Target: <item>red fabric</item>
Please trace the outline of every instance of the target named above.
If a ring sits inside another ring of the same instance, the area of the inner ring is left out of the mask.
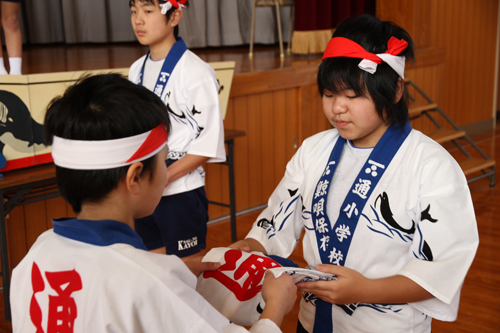
[[[281,266],[277,262],[270,258],[258,256],[253,254],[249,257],[237,267],[237,262],[242,256],[242,252],[236,249],[227,251],[224,255],[225,262],[217,271],[206,271],[202,274],[205,279],[214,278],[222,284],[234,294],[239,301],[243,302],[251,299],[257,295],[261,290],[262,286],[261,282],[267,269]],[[234,273],[233,278],[225,273]]]
[[[326,58],[341,57],[345,57],[367,59],[379,64],[383,63],[379,57],[372,53],[367,51],[361,46],[355,42],[343,37],[331,38],[324,53],[322,60]]]
[[[325,30],[326,29],[336,28],[342,21],[350,17],[358,16],[366,13],[375,15],[375,0],[295,0],[295,20],[294,27],[295,31]]]
[[[345,57],[365,59],[370,60],[378,64],[382,64],[382,59],[372,53],[367,51],[361,46],[355,42],[343,37],[337,37],[330,40],[327,46],[322,59],[334,57]],[[385,53],[393,55],[398,55],[404,50],[405,50],[408,44],[405,40],[399,40],[392,36],[388,42],[388,49]]]
[[[164,124],[161,124],[154,128],[151,132],[146,139],[139,149],[126,161],[130,162],[147,155],[153,152],[161,146],[168,138]]]
[[[39,304],[35,296],[35,294],[44,290],[45,286],[42,276],[37,264],[33,261],[32,270],[32,277],[31,275],[32,283],[33,293],[30,304],[30,318],[36,329],[36,333],[43,333],[42,320],[42,312]]]
[[[186,0],[168,0],[172,5],[174,7],[178,9],[179,8],[179,4],[185,5],[184,4],[188,1]]]

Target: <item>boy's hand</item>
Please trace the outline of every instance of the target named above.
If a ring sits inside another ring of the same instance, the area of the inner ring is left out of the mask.
[[[221,265],[219,262],[201,262],[202,258],[203,257],[200,256],[190,259],[185,262],[186,266],[192,271],[195,276],[199,276],[202,272],[207,271],[214,271],[218,269]]]
[[[264,254],[267,254],[267,252],[262,244],[256,240],[252,238],[246,238],[246,239],[238,241],[228,246],[230,248],[237,249],[244,252],[250,252],[255,251],[260,252]]]
[[[263,319],[265,318],[270,319],[280,327],[283,317],[293,309],[297,296],[297,289],[291,276],[287,274],[283,274],[279,278],[275,278],[271,272],[266,272],[262,290],[262,296],[266,304],[263,312],[260,318]]]
[[[249,245],[246,240],[240,240],[228,246],[230,248],[236,249],[245,252],[250,252],[251,250],[250,246]]]
[[[332,265],[321,264],[316,267],[319,271],[336,275],[338,280],[308,282],[298,283],[297,286],[298,290],[311,293],[325,301],[334,304],[345,304],[356,303],[362,301],[364,292],[370,288],[369,285],[371,280],[365,277],[360,273],[347,267]]]

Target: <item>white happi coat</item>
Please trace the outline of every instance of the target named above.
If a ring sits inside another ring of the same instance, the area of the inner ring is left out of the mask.
[[[430,332],[431,317],[441,320],[450,321],[456,320],[461,286],[474,257],[478,244],[478,235],[474,211],[467,182],[458,164],[440,145],[416,130],[412,130],[396,154],[369,198],[362,212],[355,212],[360,216],[349,251],[345,258],[345,266],[355,270],[370,278],[379,278],[402,275],[412,279],[435,297],[425,301],[402,305],[358,304],[351,316],[335,304],[332,311],[334,332]],[[321,262],[315,231],[317,226],[313,225],[311,204],[320,177],[324,171],[331,152],[339,136],[337,130],[332,129],[307,138],[287,166],[285,175],[269,199],[268,206],[260,215],[247,237],[255,239],[265,247],[267,253],[287,257],[291,254],[305,229],[303,244],[304,259],[313,267]],[[305,329],[312,333],[315,312],[314,295],[303,295],[299,318]],[[415,222],[415,232],[409,235],[391,226],[385,218],[396,222],[403,229],[409,230]],[[348,213],[342,199],[336,206],[338,213]],[[335,219],[328,227],[336,230]],[[335,183],[330,189],[335,192]],[[361,171],[353,170],[356,175]]]
[[[186,50],[179,60],[171,74],[163,92],[160,97],[168,107],[171,124],[171,130],[168,140],[169,152],[168,159],[178,160],[187,154],[209,157],[208,163],[224,162],[226,158],[225,153],[223,123],[218,92],[219,86],[213,68],[189,50]],[[168,184],[164,191],[164,196],[190,191],[205,185],[205,174],[201,165],[198,169]],[[146,55],[133,63],[129,72],[129,80],[135,83],[139,82],[141,71]],[[153,76],[155,83],[160,71],[149,72],[147,63],[144,70],[143,85],[147,80],[147,76]]]
[[[135,239],[136,244],[142,240],[126,225],[129,230],[117,236],[125,241],[105,246],[92,245],[82,240],[71,239],[57,234],[51,229],[42,234],[12,274],[11,297],[13,332],[90,332],[94,333],[105,332],[248,332],[244,328],[233,324],[217,311],[199,294],[195,291],[197,279],[182,261],[176,256],[154,254],[129,244],[126,239]],[[259,321],[252,327],[251,332],[282,332],[273,321],[265,319]],[[105,239],[109,233],[109,229],[102,232],[97,228],[95,232]],[[114,230],[123,228],[122,223],[110,224]],[[75,228],[75,235],[80,232]],[[37,330],[35,322],[41,330]]]

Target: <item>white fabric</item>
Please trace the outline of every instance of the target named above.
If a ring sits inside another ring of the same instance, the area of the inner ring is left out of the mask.
[[[161,9],[161,14],[166,15],[166,14],[172,7],[172,3],[168,1],[166,3],[160,4],[159,5]]]
[[[159,5],[161,9],[161,14],[166,15],[166,14],[172,7],[172,3],[169,1],[165,2],[167,3],[159,4]],[[178,9],[182,11],[183,8],[186,8],[186,6],[182,4],[178,3]]]
[[[188,154],[210,157],[208,163],[222,162],[226,160],[224,141],[223,123],[218,94],[218,85],[213,68],[202,60],[188,49],[180,59],[170,76],[161,98],[169,108],[169,113],[172,126],[168,141],[170,159],[179,159]],[[170,183],[165,189],[163,196],[185,192],[205,185],[205,174],[203,168],[199,167],[198,169]],[[132,82],[138,83],[140,73],[145,57],[144,55],[130,67],[129,78]],[[149,76],[158,77],[159,72],[150,72],[146,63],[143,82],[147,81]]]
[[[358,174],[362,167],[364,166],[365,162],[373,150],[373,148],[360,148],[354,147],[350,141],[347,141],[341,154],[340,162],[335,171],[335,177],[333,177],[330,188],[335,190],[329,192],[326,203],[327,213],[330,221],[335,221],[339,218],[338,201],[343,202]]]
[[[431,317],[448,321],[454,320],[457,315],[460,290],[466,274],[474,257],[478,244],[478,235],[473,206],[466,180],[456,161],[438,144],[416,130],[412,130],[384,174],[362,212],[344,266],[354,269],[369,278],[381,278],[400,274],[409,277],[437,298],[406,305],[378,305],[380,312],[369,306],[358,306],[351,317],[339,307],[333,306],[333,326],[335,332],[373,332],[374,328],[379,332],[430,332]],[[305,229],[303,244],[304,257],[308,264],[314,267],[321,262],[310,211],[312,199],[318,180],[323,172],[331,151],[338,137],[338,131],[333,129],[318,134],[306,140],[288,164],[284,177],[269,199],[268,206],[258,218],[247,238],[254,238],[265,246],[267,253],[287,257],[291,254],[301,236],[301,232]],[[381,213],[380,206],[385,196],[395,219],[403,228],[410,228],[413,220],[416,225],[416,233],[409,235],[397,232],[387,224]],[[312,331],[315,308],[309,300],[302,299],[299,317],[306,330]],[[424,241],[432,251],[433,261],[421,260]],[[431,223],[424,213],[430,204],[429,215],[438,222]],[[335,209],[344,210],[341,200]],[[287,206],[294,200],[294,205]]]
[[[198,281],[196,289],[210,304],[232,322],[239,325],[254,325],[259,319],[260,315],[259,310],[265,308],[265,302],[262,297],[261,290],[264,278],[264,274],[267,268],[261,266],[266,259],[272,267],[280,267],[277,263],[258,252],[249,253],[227,248],[213,248],[203,257],[202,261],[207,262],[220,262],[223,266],[216,272],[206,272],[198,277]],[[239,257],[234,261],[224,256],[229,251],[237,253]],[[235,277],[238,268],[241,276]],[[246,297],[245,293],[251,296]]]
[[[276,278],[280,277],[283,274],[287,274],[291,275],[295,283],[306,282],[321,281],[336,280],[336,276],[328,273],[324,273],[311,268],[305,268],[283,267],[274,268],[270,269],[270,270]]]
[[[141,134],[129,137],[117,139],[97,141],[71,140],[62,138],[55,136],[53,138],[52,151],[51,151],[54,162],[57,166],[75,170],[94,170],[111,169],[133,164],[133,163],[144,160],[155,155],[165,147],[167,141],[164,142],[153,151],[143,156],[138,157],[133,160],[129,160],[139,150],[153,130],[151,130]]]
[[[71,293],[69,301],[74,300],[77,309],[73,332],[135,332],[247,332],[244,328],[232,324],[211,306],[195,290],[196,278],[178,257],[154,254],[125,244],[116,244],[109,246],[96,246],[62,237],[49,230],[40,236],[21,263],[13,270],[11,290],[11,299],[13,332],[35,332],[36,330],[30,318],[30,305],[33,294],[31,278],[32,264],[36,262],[44,279],[45,289],[36,293],[36,300],[42,309],[43,329],[47,332],[49,297],[57,301],[59,295],[48,282],[46,274],[75,270],[81,278],[82,288]],[[250,331],[255,332],[281,332],[274,322],[266,319],[258,322]],[[62,289],[67,285],[61,285]]]
[[[202,262],[218,262],[222,264],[218,271],[201,274],[198,278],[197,290],[207,301],[232,322],[241,325],[253,325],[260,318],[260,312],[265,306],[265,302],[262,297],[261,290],[265,276],[264,274],[268,269],[277,278],[284,274],[292,275],[294,283],[337,279],[332,275],[307,268],[289,267],[282,267],[279,263],[259,252],[244,252],[229,248],[222,247],[212,249],[203,257]],[[237,259],[225,257],[229,250],[238,254]],[[242,295],[248,296],[243,299]]]
[[[379,57],[386,63],[404,80],[405,56],[396,56],[386,53],[379,54],[375,54]],[[358,65],[359,68],[371,74],[373,74],[376,72],[378,64],[373,61],[366,59],[362,59]]]
[[[245,252],[225,247],[211,249],[203,258],[202,262],[220,262],[221,266],[218,271],[201,274],[198,278],[197,290],[207,301],[233,323],[249,326],[255,324],[261,315],[259,309],[265,309],[265,302],[261,294],[261,290],[265,276],[264,273],[268,270],[277,278],[284,274],[292,275],[295,283],[310,281],[329,280],[337,279],[333,275],[306,268],[290,267],[282,267],[279,263],[259,252]],[[238,254],[236,258],[225,257],[229,250]],[[245,293],[246,299],[240,297]],[[251,293],[252,289],[256,292]]]

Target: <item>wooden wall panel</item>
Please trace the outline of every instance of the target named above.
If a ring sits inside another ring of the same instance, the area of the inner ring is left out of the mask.
[[[46,225],[47,229],[52,228],[51,219],[59,217],[65,217],[69,216],[68,211],[68,207],[65,201],[62,197],[57,197],[51,199],[45,200],[46,216],[45,215]],[[71,213],[72,211],[71,207],[70,209]]]
[[[233,82],[225,123],[226,128],[246,131],[245,137],[235,139],[235,162],[236,207],[238,212],[266,204],[270,195],[283,176],[288,162],[305,138],[330,127],[322,111],[321,99],[317,91],[315,80],[317,65],[263,73],[251,73],[235,75]],[[209,169],[207,173],[207,194],[216,196],[214,185],[220,183],[219,179],[213,183],[213,177],[228,177],[225,173],[217,174]],[[223,211],[210,207],[209,213],[212,220],[228,213]]]
[[[273,105],[273,92],[265,92],[261,94],[261,102],[260,106],[261,114],[261,120],[262,136],[260,152],[262,184],[262,190],[261,197],[268,197],[272,192],[275,186],[274,181],[274,161],[275,147],[273,130],[274,130]]]
[[[439,106],[460,126],[468,125],[491,119],[493,124],[494,97],[496,93],[494,89],[497,23],[498,17],[498,0],[490,0],[472,1],[466,0],[377,0],[377,16],[382,19],[393,21],[406,29],[412,37],[417,47],[417,68],[420,62],[418,51],[423,48],[432,47],[443,48],[445,52],[443,66],[443,74],[439,82],[440,87],[422,86],[425,91],[439,90]]]
[[[274,158],[272,162],[274,167],[273,182],[274,185],[269,194],[271,194],[277,184],[283,176],[286,164],[288,160],[286,153],[286,145],[292,143],[293,139],[289,142],[287,142],[286,131],[286,116],[287,112],[286,107],[286,90],[280,90],[273,93],[273,108],[272,112],[273,122],[273,128],[271,132],[274,140]]]
[[[24,206],[18,206],[13,209],[8,215],[5,220],[6,224],[7,237],[8,251],[9,263],[9,267],[11,271],[20,262],[27,252],[29,248],[26,239],[26,230],[24,210]]]
[[[36,240],[38,236],[49,228],[47,224],[46,218],[46,214],[45,201],[41,201],[33,203],[27,204],[23,206],[24,210],[25,221],[26,229],[26,240],[28,248],[30,248]]]
[[[299,106],[298,88],[292,89],[286,89],[286,111],[285,115],[286,127],[286,135],[285,133],[287,143],[285,147],[286,152],[287,162],[296,151],[299,145],[298,138],[298,114]],[[283,167],[282,171],[282,175],[284,174],[285,170]]]
[[[246,181],[248,190],[246,194],[248,198],[245,205],[240,205],[237,197],[237,209],[245,209],[257,206],[261,203],[262,184],[263,180],[262,175],[263,169],[261,166],[263,162],[260,156],[262,142],[267,142],[267,138],[261,126],[262,113],[260,109],[260,99],[258,95],[252,95],[245,97],[248,105],[248,114],[247,116],[248,124],[246,137],[249,139],[246,142],[248,145],[248,157],[246,161],[248,166],[247,175],[241,174],[240,180],[244,178],[244,183]],[[241,140],[235,148],[236,150],[244,149],[243,146],[244,142]],[[238,163],[236,173],[241,173]],[[239,187],[240,186],[237,181],[235,186]],[[240,162],[243,164],[244,160]]]

